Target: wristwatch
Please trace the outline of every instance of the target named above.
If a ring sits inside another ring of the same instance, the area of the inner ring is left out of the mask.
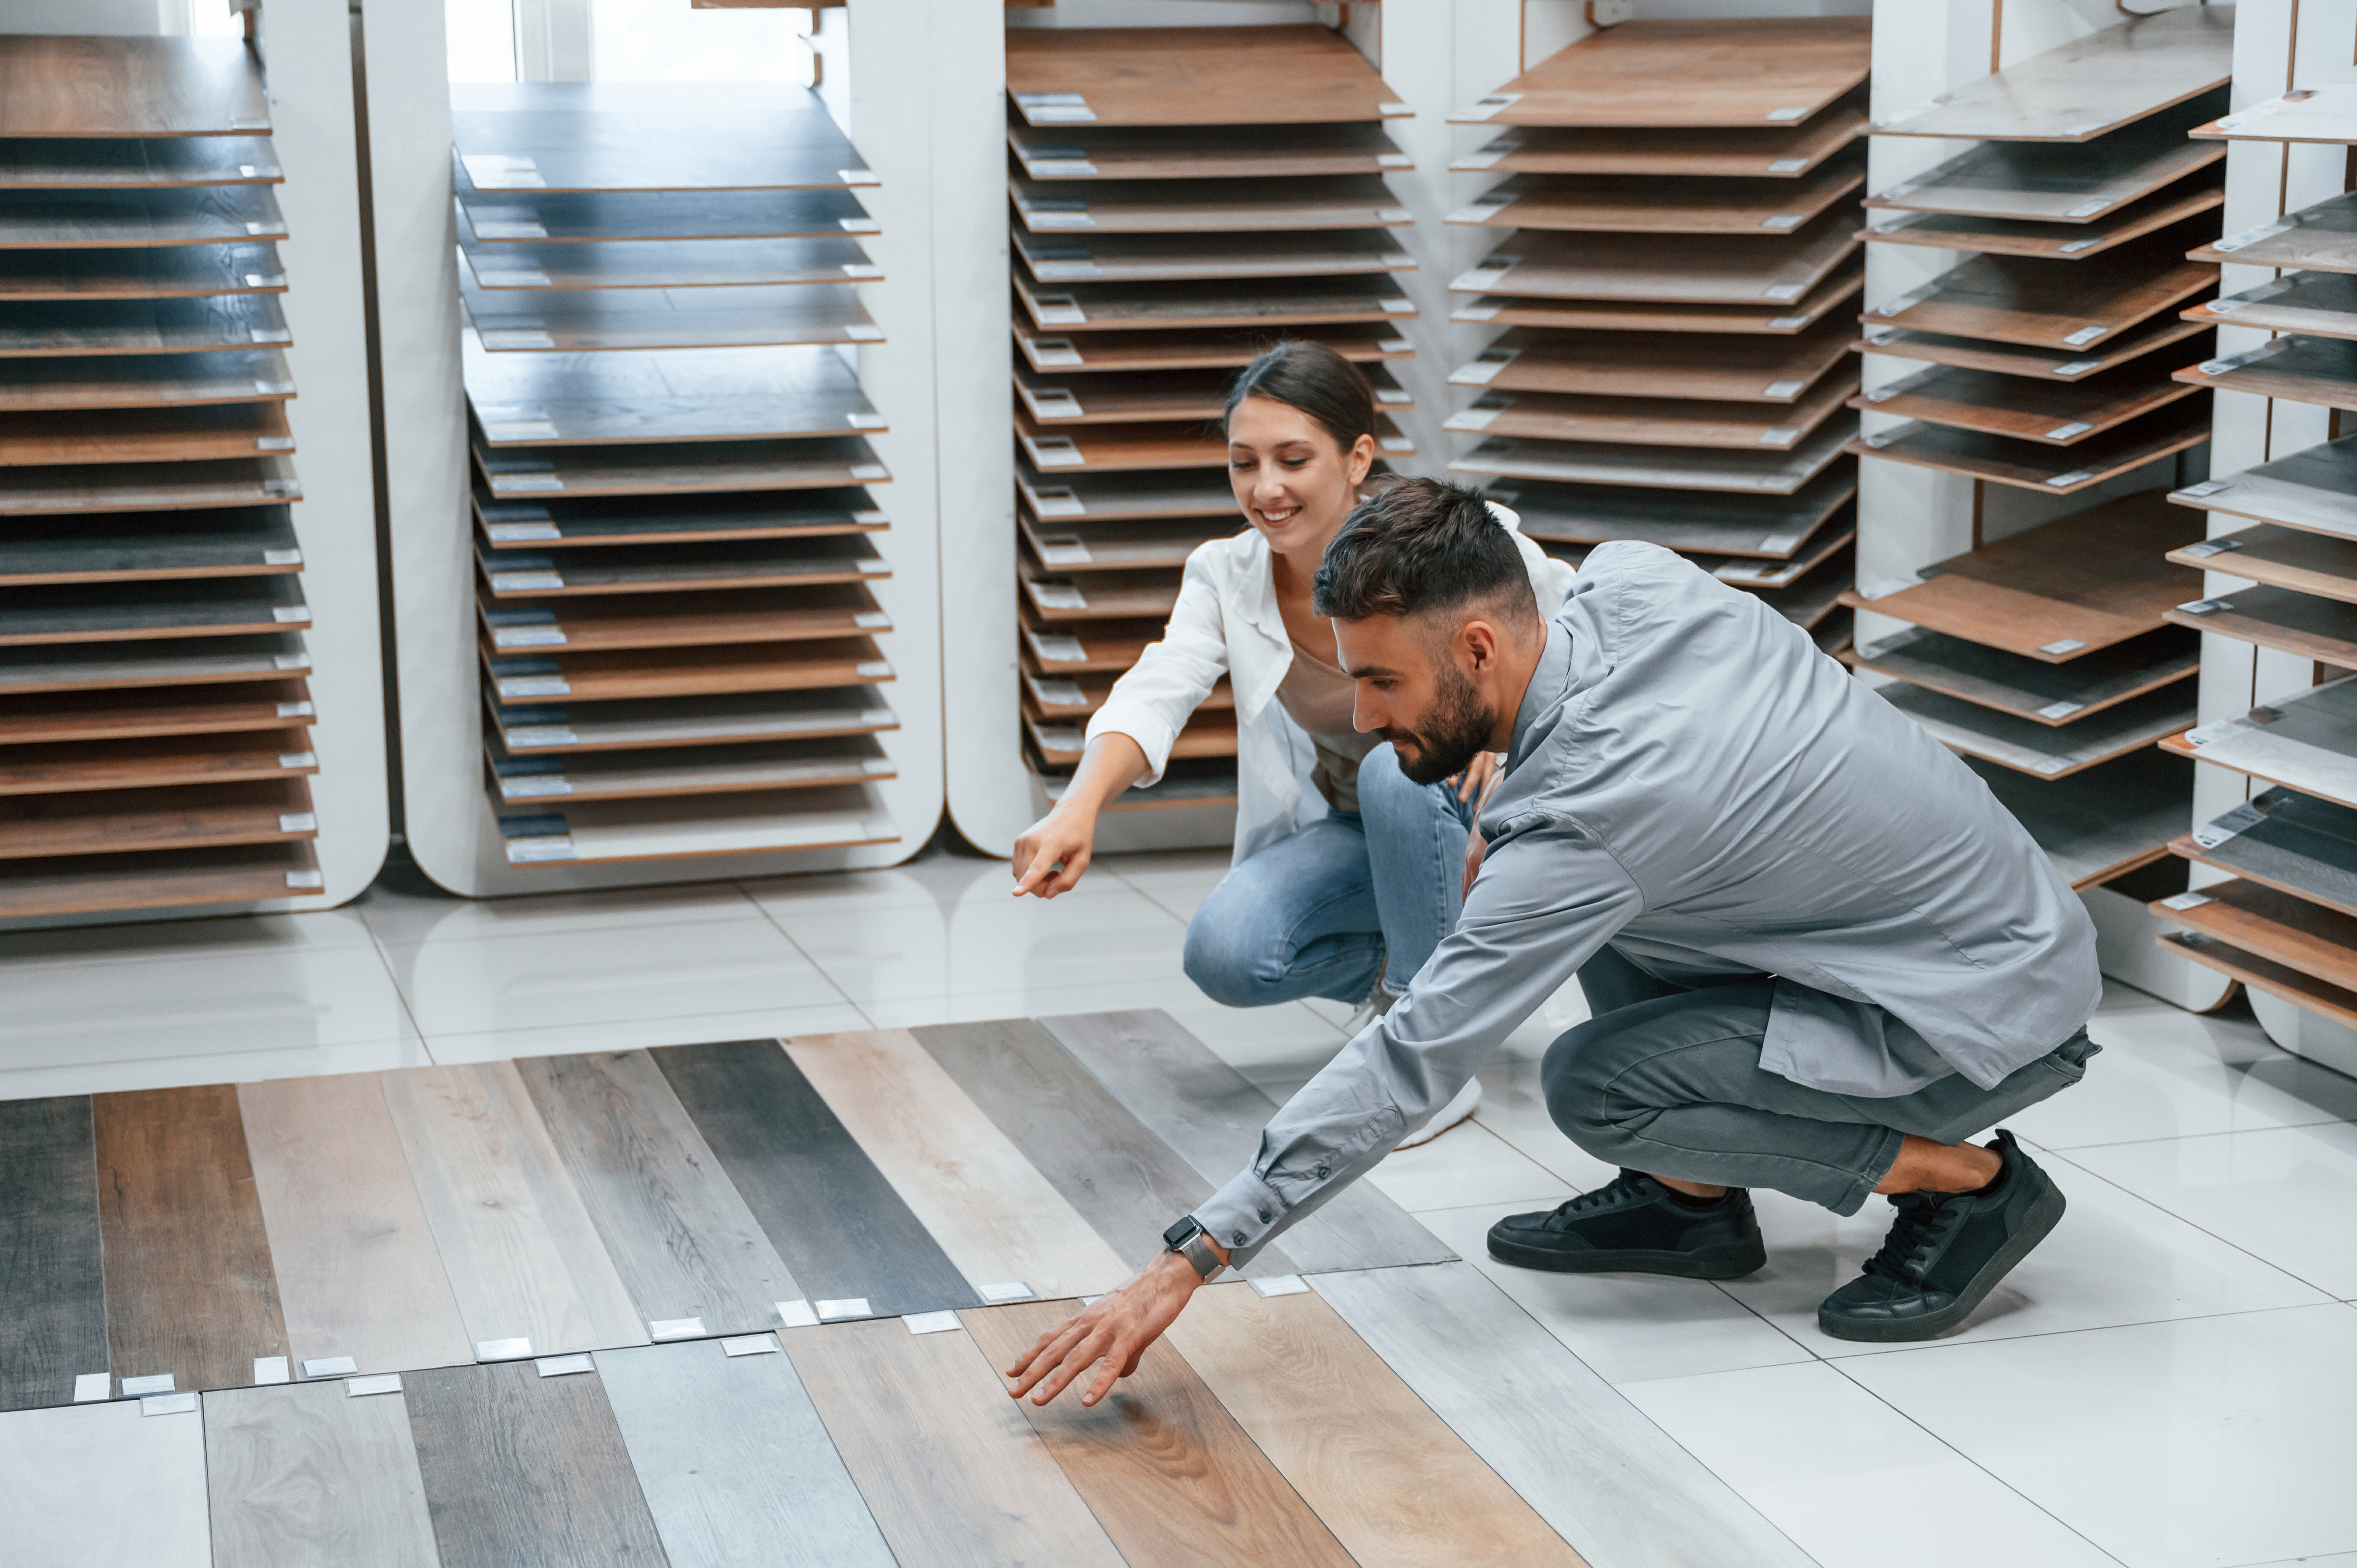
[[[1196,1270],[1202,1281],[1208,1283],[1224,1271],[1227,1265],[1222,1262],[1208,1241],[1206,1230],[1191,1214],[1182,1218],[1165,1231],[1163,1238],[1168,1251],[1180,1254]]]

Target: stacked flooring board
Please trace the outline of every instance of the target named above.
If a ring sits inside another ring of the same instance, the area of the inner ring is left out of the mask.
[[[1104,1404],[1015,1405],[996,1374],[1085,1294],[1110,1290],[1160,1249],[1160,1230],[1251,1159],[1272,1103],[1164,1015],[1138,1012],[685,1047],[0,1104],[0,1461],[11,1565],[484,1565],[533,1562],[972,1567],[973,1563],[1488,1563],[1803,1568],[1808,1560],[1485,1279],[1370,1187],[1354,1187],[1283,1235],[1238,1283],[1212,1284]]]
[[[285,404],[295,392],[281,348],[292,340],[277,299],[288,287],[274,242],[286,235],[273,188],[281,181],[261,72],[243,42],[228,38],[0,37],[0,918],[269,899],[321,886],[307,777],[316,771],[303,630],[309,622],[289,503],[298,496]]]
[[[880,685],[894,674],[878,638],[890,625],[866,585],[889,575],[877,543],[889,521],[866,487],[889,478],[864,434],[884,428],[856,375],[856,346],[881,340],[856,286],[880,275],[856,237],[877,230],[853,190],[877,183],[813,93],[795,88],[531,83],[454,89],[454,166],[471,438],[486,780],[511,865],[565,865],[893,843],[900,833],[867,786],[894,773],[882,736],[898,724]]]
[[[1010,29],[1006,36],[1014,299],[1018,593],[1026,760],[1052,797],[1081,756],[1086,724],[1117,679],[1162,632],[1191,549],[1240,530],[1220,424],[1227,384],[1254,354],[1285,338],[1326,341],[1367,372],[1382,411],[1407,406],[1409,395],[1384,364],[1414,354],[1399,325],[1415,310],[1393,276],[1415,265],[1397,237],[1411,221],[1381,177],[1412,166],[1383,129],[1384,119],[1408,113],[1350,42],[1321,26],[1235,28]],[[1166,779],[1115,803],[1127,809],[1233,800],[1237,740],[1232,695],[1222,682],[1178,735]],[[1413,450],[1384,413],[1376,434],[1383,456]]]
[[[1721,580],[1756,592],[1833,650],[1847,644],[1849,616],[1835,596],[1854,581],[1856,462],[1842,451],[1857,423],[1845,405],[1859,382],[1844,323],[1863,286],[1857,230],[1870,46],[1867,17],[1623,23],[1584,38],[1451,118],[1499,127],[1498,136],[1451,166],[1508,176],[1448,221],[1512,231],[1450,286],[1468,296],[1452,316],[1506,329],[1450,380],[1482,390],[1446,427],[1482,437],[1450,464],[1521,513],[1524,532],[1568,560],[1608,540],[1641,539],[1685,553]]]
[[[1980,139],[1973,148],[1869,199],[1869,241],[1962,252],[1949,270],[1867,313],[1862,351],[1922,364],[1855,403],[1904,421],[1856,441],[1854,452],[1961,476],[1975,482],[1976,540],[1981,485],[1998,485],[2050,497],[2079,494],[2200,446],[2210,434],[2209,400],[2176,369],[2207,351],[2213,316],[2184,306],[2215,289],[2215,266],[2186,256],[2217,232],[2222,174],[2219,149],[2188,135],[2223,105],[2231,63],[2232,12],[2182,8],[2122,23],[2019,63],[1875,129],[1878,134]],[[2190,811],[2190,770],[2155,746],[2192,721],[2200,645],[2174,607],[2200,596],[2200,575],[2166,553],[2196,541],[2201,528],[2157,490],[2114,499],[1843,596],[1909,626],[1855,650],[1858,668],[1891,679],[1882,693],[1978,769],[2077,887],[2093,886],[2161,858]]]

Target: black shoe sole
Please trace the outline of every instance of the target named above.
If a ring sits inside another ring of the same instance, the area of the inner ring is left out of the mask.
[[[1852,1319],[1833,1315],[1821,1306],[1818,1326],[1829,1337],[1852,1342],[1869,1343],[1910,1342],[1934,1337],[1962,1322],[1982,1303],[1989,1293],[2052,1230],[2067,1208],[2067,1199],[2049,1177],[2045,1191],[2033,1206],[2021,1230],[2018,1231],[1981,1267],[1954,1303],[1938,1312],[1907,1319]]]
[[[1739,1278],[1764,1267],[1767,1261],[1763,1239],[1756,1229],[1744,1242],[1687,1251],[1630,1249],[1568,1251],[1489,1239],[1488,1251],[1493,1259],[1523,1268],[1567,1273],[1631,1273],[1709,1280]]]

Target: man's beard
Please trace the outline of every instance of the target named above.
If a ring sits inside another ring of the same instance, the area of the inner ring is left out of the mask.
[[[1495,716],[1482,705],[1478,688],[1450,662],[1438,666],[1437,697],[1421,730],[1387,727],[1379,732],[1398,749],[1403,740],[1413,746],[1416,754],[1413,764],[1404,751],[1398,753],[1402,773],[1419,785],[1433,785],[1463,771],[1478,754],[1489,748]]]

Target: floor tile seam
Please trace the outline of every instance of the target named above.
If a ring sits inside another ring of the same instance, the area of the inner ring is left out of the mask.
[[[2049,1156],[2185,1225],[2258,1263],[2331,1299],[2340,1299],[2334,1291],[2218,1232],[2188,1215],[2180,1214],[2162,1203],[2058,1152]]]
[[[475,1030],[440,1030],[420,1036],[425,1039],[451,1039],[487,1035],[521,1035],[542,1032],[581,1031],[615,1026],[658,1025],[669,1023],[694,1024],[696,1020],[748,1014],[764,1015],[841,1007],[857,1014],[864,1021],[869,1015],[847,999],[834,1001],[821,1001],[770,1007],[725,1008],[707,1013],[663,1013],[645,1018],[609,1019],[593,1023],[561,1023],[518,1026]],[[655,1045],[633,1048],[655,1049],[676,1045],[718,1044],[727,1041],[694,1040],[663,1040]],[[436,1065],[488,1065],[492,1061],[524,1058],[470,1058],[467,1063]],[[735,1035],[728,1038],[771,1037],[757,1031],[753,1036]],[[532,1052],[525,1055],[560,1055],[567,1052]],[[833,1028],[823,1032],[844,1032]]]
[[[407,1021],[413,1036],[417,1039],[429,1062],[436,1061],[425,1032],[420,1026],[411,998],[402,985],[388,953],[371,928],[371,948],[378,959],[404,1017]]]
[[[2058,1153],[2110,1148],[2125,1148],[2154,1144],[2188,1143],[2225,1138],[2259,1136],[2304,1131],[2321,1126],[2340,1125],[2357,1128],[2357,1119],[2324,1114],[2315,1121],[2278,1123],[2275,1125],[2222,1129],[2209,1132],[2168,1133],[2147,1138],[2134,1138],[2064,1145],[2049,1144],[2040,1145]]]
[[[336,1042],[254,1047],[234,1050],[201,1049],[165,1056],[91,1058],[81,1057],[69,1061],[18,1067],[0,1065],[0,1086],[16,1073],[52,1073],[84,1069],[165,1064],[214,1057],[268,1057],[289,1052],[356,1049],[389,1045],[423,1044],[425,1036],[414,1030],[413,1022],[410,1034],[381,1036]],[[116,1092],[113,1090],[65,1090],[69,1093]],[[0,1095],[0,1099],[40,1098],[44,1096],[11,1096]],[[384,1070],[372,1069],[357,1069],[353,1071]],[[263,1081],[240,1079],[228,1081]]]
[[[2182,1314],[2175,1316],[2138,1318],[2115,1323],[2093,1324],[1977,1338],[1954,1338],[1819,1354],[1819,1359],[1834,1364],[1869,1361],[1882,1357],[1922,1351],[2022,1344],[2069,1336],[2181,1324],[2192,1324],[2278,1312],[2305,1310],[2346,1304],[2328,1295],[2318,1301]]]

